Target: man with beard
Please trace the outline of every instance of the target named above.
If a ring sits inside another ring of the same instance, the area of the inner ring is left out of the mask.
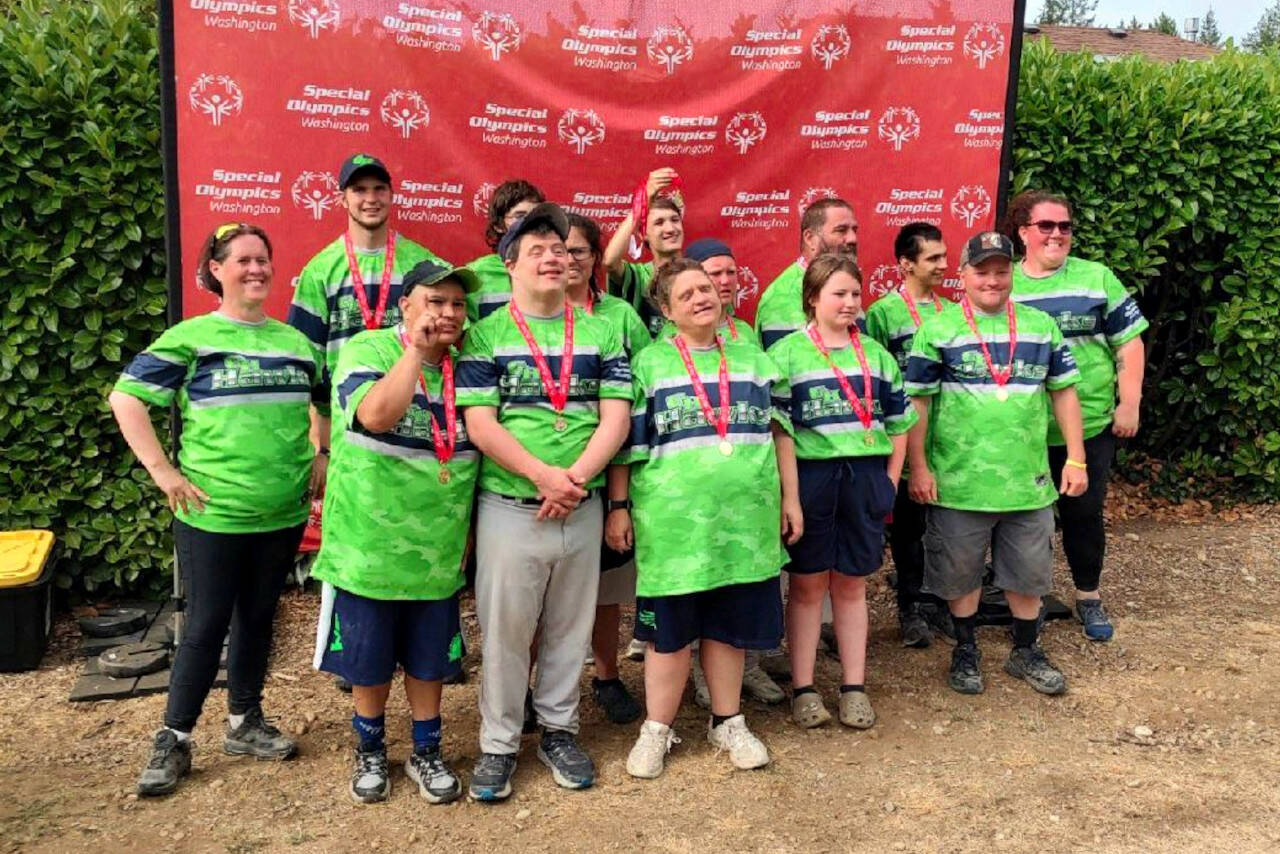
[[[803,274],[810,260],[822,253],[834,252],[856,258],[858,224],[850,203],[838,197],[818,200],[806,209],[801,220],[801,253],[799,258],[785,269],[762,293],[756,312],[755,327],[762,347],[766,349],[788,334],[804,327],[807,322],[801,298]]]

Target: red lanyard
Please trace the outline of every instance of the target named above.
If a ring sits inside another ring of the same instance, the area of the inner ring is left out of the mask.
[[[874,415],[872,388],[872,375],[860,339],[859,333],[856,327],[851,328],[850,333],[851,342],[862,372],[864,400],[859,400],[842,369],[834,362],[816,327],[811,324],[806,327],[806,332],[833,372],[846,398],[865,429],[870,431]],[[872,439],[871,435],[867,433],[867,438]]]
[[[572,374],[574,326],[574,315],[573,306],[566,301],[564,307],[564,336],[559,383],[553,378],[548,363],[514,299],[507,303],[509,312],[526,343],[529,348],[547,395],[555,412],[561,416],[567,403]],[[558,417],[554,426],[557,431],[563,431],[567,425],[562,416]]]
[[[449,479],[447,467],[456,449],[457,422],[456,414],[454,373],[451,357],[446,349],[441,366],[443,387],[442,394],[446,425],[443,436],[439,424],[428,406],[434,452],[442,468],[439,478],[442,483],[447,483]],[[407,349],[411,346],[407,330],[402,326],[399,335],[402,345]],[[419,376],[424,394],[429,399],[429,387],[424,373],[420,369]]]
[[[739,335],[733,320],[733,316],[726,314],[726,326],[727,326],[733,341],[739,341]]]
[[[714,427],[721,441],[719,447],[720,453],[726,456],[732,455],[732,446],[727,439],[727,435],[731,405],[727,360],[722,337],[717,334],[715,339],[720,355],[719,372],[718,376],[720,405],[718,416],[712,407],[705,387],[692,360],[688,346],[681,333],[677,332],[672,341],[679,353],[694,388],[695,395],[699,403],[706,421]]]
[[[921,318],[916,306],[915,301],[910,294],[905,285],[900,289],[900,293],[917,328],[922,324]],[[941,314],[943,310],[938,294],[934,294],[933,302],[936,314]]]
[[[382,328],[389,299],[394,266],[396,233],[389,230],[387,236],[384,259],[384,264],[376,309],[371,311],[368,298],[358,265],[353,243],[349,233],[344,235],[345,250],[353,289],[360,308],[365,329],[374,330]]]
[[[633,231],[638,231],[643,241],[647,226],[647,215],[649,208],[649,200],[647,192],[647,175],[633,193],[632,206]],[[673,179],[672,184],[660,191],[658,196],[669,196],[682,211],[684,207],[683,196],[683,182],[678,174]]]
[[[978,339],[983,357],[993,380],[998,387],[997,397],[1001,400],[1007,399],[1008,393],[1003,387],[1011,379],[1017,343],[1017,325],[1013,300],[1009,299],[1006,305],[1009,341],[1009,362],[1007,366],[999,369],[995,367],[987,344],[978,329],[972,307],[967,297],[961,299],[961,306],[969,328]]]

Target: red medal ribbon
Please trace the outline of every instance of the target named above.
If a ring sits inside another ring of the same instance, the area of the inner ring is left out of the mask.
[[[552,376],[548,363],[531,332],[522,312],[513,299],[507,303],[508,310],[523,338],[529,348],[547,395],[555,412],[562,413],[567,403],[572,374],[574,323],[574,315],[573,306],[566,301],[564,307],[564,339],[562,351],[560,377],[558,385]]]
[[[384,264],[376,309],[371,310],[368,298],[358,265],[353,243],[349,233],[344,235],[345,250],[354,293],[360,308],[364,325],[367,330],[374,330],[382,328],[388,304],[394,267],[396,235],[394,231],[388,230],[385,249]]]
[[[428,406],[434,451],[440,465],[447,465],[454,454],[456,447],[457,423],[455,399],[455,383],[451,356],[446,349],[441,366],[443,383],[442,394],[446,425],[443,433],[434,415]],[[406,329],[402,326],[399,335],[402,344],[407,350],[410,345],[409,337]],[[424,372],[420,370],[419,377],[425,396],[429,399],[429,388]]]
[[[726,326],[727,326],[733,341],[738,341],[740,338],[733,320],[733,316],[726,314]]]
[[[917,328],[922,325],[922,321],[914,300],[907,289],[904,284],[899,293],[903,299],[910,314]],[[941,314],[943,310],[940,300],[941,299],[935,292],[933,302],[936,314]]]
[[[1003,388],[1011,378],[1014,363],[1017,340],[1017,325],[1014,304],[1011,298],[1006,304],[1009,335],[1009,362],[1006,367],[999,369],[995,367],[987,344],[978,330],[972,306],[966,296],[961,301],[961,306],[969,328],[978,339],[983,357],[993,380],[998,387]]]
[[[680,332],[671,339],[678,351],[693,385],[695,394],[707,423],[713,426],[722,441],[726,440],[731,406],[727,361],[722,336],[716,335],[716,342],[720,355],[719,373],[718,377],[720,406],[718,416],[712,407],[705,387],[693,363],[688,346]]]
[[[859,400],[845,374],[839,366],[835,364],[816,327],[811,324],[806,327],[806,332],[833,372],[846,398],[865,429],[870,431],[874,414],[871,372],[860,340],[860,336],[856,326],[850,329],[850,339],[862,372],[863,382],[864,400]]]
[[[646,191],[647,187],[647,176],[637,187],[633,193],[632,204],[632,213],[633,231],[638,231],[642,237],[646,229],[649,206],[649,199]],[[658,196],[670,196],[679,208],[683,211],[684,206],[683,197],[683,183],[680,177],[676,174],[671,185],[659,191]]]

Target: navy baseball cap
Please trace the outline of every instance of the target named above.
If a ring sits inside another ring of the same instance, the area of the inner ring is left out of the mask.
[[[1013,245],[1010,239],[1004,235],[994,231],[987,231],[976,234],[965,243],[960,256],[960,266],[974,266],[993,257],[1002,257],[1009,260],[1013,258]]]
[[[338,182],[341,189],[345,190],[358,176],[365,174],[371,174],[391,185],[391,175],[381,160],[371,155],[358,153],[349,157],[342,165],[340,169]]]
[[[686,247],[684,251],[685,256],[701,263],[713,257],[726,256],[733,258],[733,252],[727,244],[715,238],[703,238],[693,242]]]
[[[545,202],[534,206],[524,217],[512,224],[502,236],[497,247],[497,255],[505,261],[509,249],[519,237],[542,225],[550,226],[562,240],[567,239],[570,229],[567,215],[557,204]]]
[[[415,287],[420,285],[425,286],[437,284],[445,279],[454,278],[463,286],[465,291],[469,293],[479,290],[481,282],[473,271],[465,267],[455,267],[445,264],[438,264],[430,260],[425,260],[418,263],[405,274],[402,280],[402,293],[406,295]]]

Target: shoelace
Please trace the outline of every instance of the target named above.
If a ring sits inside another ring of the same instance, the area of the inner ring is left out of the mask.
[[[426,767],[426,775],[429,786],[450,785],[457,779],[439,754],[433,756],[419,756]]]
[[[502,774],[507,773],[508,766],[507,761],[504,757],[497,755],[484,755],[475,767],[474,776],[482,776]]]
[[[280,719],[274,716],[270,718],[264,717],[260,708],[255,708],[247,712],[243,723],[259,730],[270,737],[278,737],[282,734],[279,729],[272,724]]]
[[[572,754],[578,752],[576,746],[571,738],[566,735],[557,734],[544,740],[543,745],[543,750],[555,760],[576,759]]]
[[[176,737],[171,737],[170,739],[166,739],[163,745],[157,743],[147,766],[150,769],[159,769],[163,768],[169,757],[176,748],[180,742]]]
[[[965,670],[974,671],[978,671],[978,662],[976,650],[961,646],[958,657],[960,663]]]

